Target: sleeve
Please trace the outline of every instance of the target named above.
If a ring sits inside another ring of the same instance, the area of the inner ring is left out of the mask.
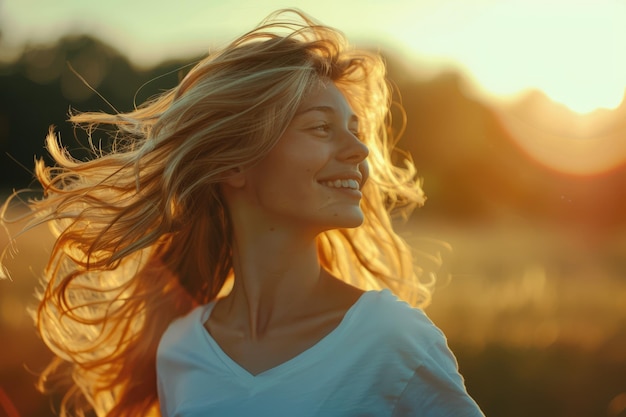
[[[458,370],[457,361],[447,346],[444,337],[439,342],[432,346],[424,360],[417,368],[401,394],[394,411],[393,417],[408,417],[412,416],[429,417],[485,417],[477,404],[469,395],[466,390],[463,379]]]
[[[167,410],[167,405],[166,400],[165,391],[162,385],[161,380],[160,378],[157,378],[157,389],[159,405],[160,413],[161,417],[169,417],[169,414]]]
[[[168,378],[166,367],[163,362],[164,362],[163,355],[160,350],[157,354],[156,366],[157,386],[157,392],[161,417],[171,417],[169,402],[168,391],[170,391],[166,386],[166,382]]]

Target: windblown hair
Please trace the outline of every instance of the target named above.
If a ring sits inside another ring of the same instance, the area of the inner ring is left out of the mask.
[[[68,382],[60,414],[84,416],[92,407],[99,416],[126,417],[158,415],[155,356],[159,339],[172,320],[190,311],[194,306],[214,300],[232,277],[232,228],[218,184],[235,168],[252,166],[267,155],[290,123],[304,95],[322,81],[331,80],[343,92],[359,119],[361,137],[369,149],[370,178],[363,189],[364,224],[358,228],[327,231],[317,238],[321,265],[346,281],[365,290],[387,287],[412,304],[422,306],[429,301],[429,289],[420,282],[420,272],[413,263],[409,247],[392,229],[392,214],[406,215],[425,200],[410,157],[392,164],[391,90],[385,76],[385,64],[378,54],[350,48],[341,33],[294,10],[283,10],[272,15],[256,28],[198,63],[175,87],[128,113],[109,114],[97,112],[71,114],[70,121],[86,130],[93,145],[92,133],[103,128],[112,134],[113,146],[106,153],[93,144],[94,158],[82,162],[69,155],[52,128],[47,137],[47,148],[57,164],[48,167],[41,161],[36,162],[36,174],[45,191],[42,198],[31,202],[31,225],[50,223],[56,239],[44,276],[44,284],[35,318],[43,340],[57,356],[41,377],[41,385]]]

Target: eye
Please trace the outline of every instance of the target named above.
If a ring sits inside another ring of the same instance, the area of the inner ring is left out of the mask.
[[[331,129],[331,125],[328,123],[324,122],[313,126],[310,130],[316,135],[326,137],[330,134]]]
[[[314,130],[327,133],[330,129],[330,125],[327,123],[323,123],[313,127]]]

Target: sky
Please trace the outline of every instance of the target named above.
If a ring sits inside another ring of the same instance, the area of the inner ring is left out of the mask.
[[[0,58],[7,59],[16,55],[24,44],[50,43],[67,33],[86,33],[93,34],[112,44],[140,65],[148,66],[168,58],[182,58],[204,53],[250,29],[271,11],[284,7],[298,7],[324,23],[344,31],[353,43],[385,49],[392,48],[406,57],[408,70],[427,76],[449,67],[460,69],[485,94],[504,98],[514,97],[531,88],[540,89],[553,100],[580,114],[588,113],[598,108],[614,109],[623,101],[626,84],[626,0],[314,0],[285,2],[280,0],[184,0],[161,2],[150,0],[55,0],[0,0]]]

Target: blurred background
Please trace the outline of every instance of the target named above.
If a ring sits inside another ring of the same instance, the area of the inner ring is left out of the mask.
[[[164,3],[140,0],[96,2],[81,0],[0,0],[0,196],[32,184],[33,158],[46,156],[42,141],[50,124],[56,125],[68,148],[81,151],[66,121],[68,110],[113,110],[71,70],[70,66],[119,111],[127,111],[151,96],[174,86],[187,65],[247,30],[274,9],[293,5],[344,31],[355,44],[382,52],[408,115],[408,127],[400,143],[414,158],[429,200],[399,229],[416,250],[418,262],[430,263],[432,255],[441,260],[433,303],[426,311],[445,332],[457,356],[469,390],[488,416],[577,417],[626,416],[626,53],[626,4],[622,1],[367,0],[317,1],[187,0]],[[17,239],[18,254],[7,263],[13,279],[0,282],[0,416],[51,417],[57,399],[40,396],[34,389],[35,376],[51,358],[27,314],[51,241],[46,230],[32,230]],[[0,248],[8,245],[8,233],[0,232]]]

